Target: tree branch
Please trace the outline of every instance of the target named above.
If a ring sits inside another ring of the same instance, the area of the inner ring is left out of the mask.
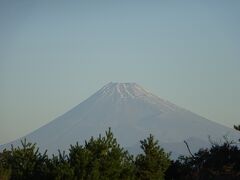
[[[195,157],[192,153],[187,142],[184,140],[184,142],[188,150],[188,152],[189,152],[193,159],[195,159]]]

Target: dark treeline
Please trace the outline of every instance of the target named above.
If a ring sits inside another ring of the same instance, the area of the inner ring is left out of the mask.
[[[59,155],[53,155],[51,158],[47,156],[47,152],[41,154],[36,145],[23,141],[21,147],[12,147],[11,150],[5,150],[0,153],[0,180],[7,180],[40,179],[83,180],[88,179],[113,180],[117,179],[126,180],[131,179],[150,180],[167,179],[171,180],[178,179],[188,180],[226,179],[231,180],[240,179],[240,150],[236,144],[232,144],[232,142],[226,141],[222,144],[212,143],[211,149],[200,149],[197,153],[179,157],[175,162],[170,160],[170,154],[166,153],[159,145],[152,135],[139,142],[143,152],[135,157],[131,155],[123,148],[118,144],[116,139],[109,128],[104,137],[92,138],[83,145],[76,144],[70,146],[68,155],[59,151]]]

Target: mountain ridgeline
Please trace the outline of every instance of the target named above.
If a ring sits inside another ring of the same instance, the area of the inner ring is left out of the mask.
[[[27,135],[21,139],[25,138],[30,142],[36,142],[41,151],[48,149],[48,154],[57,153],[58,149],[64,150],[68,150],[70,144],[81,143],[92,136],[96,137],[110,127],[121,145],[127,148],[131,153],[136,154],[141,151],[138,144],[139,140],[143,139],[152,134],[159,140],[161,146],[168,152],[172,152],[172,157],[174,158],[180,155],[187,155],[188,151],[183,141],[187,141],[193,152],[205,147],[210,146],[209,140],[209,136],[214,140],[218,140],[227,135],[230,139],[237,140],[239,136],[235,130],[219,124],[202,117],[183,108],[179,107],[168,101],[162,99],[146,90],[136,83],[109,83],[87,99],[72,109],[48,124]],[[10,148],[10,143],[16,146],[20,145],[20,139],[1,146],[1,149],[6,148]]]

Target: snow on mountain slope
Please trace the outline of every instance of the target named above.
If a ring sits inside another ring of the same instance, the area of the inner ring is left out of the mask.
[[[74,144],[78,141],[82,144],[86,138],[87,140],[92,136],[98,136],[101,132],[102,134],[110,127],[111,127],[120,144],[131,149],[142,139],[147,137],[151,133],[155,136],[166,149],[177,155],[187,153],[187,149],[184,149],[183,140],[190,139],[193,145],[192,148],[196,150],[201,147],[205,147],[208,142],[208,136],[215,138],[220,138],[225,135],[237,140],[238,134],[235,130],[213,122],[164,100],[153,94],[147,91],[135,83],[109,83],[86,100],[71,110],[44,126],[24,137],[29,141],[37,143],[41,150],[48,149],[49,154],[56,153],[58,149],[67,150],[70,144]],[[8,147],[12,144],[16,145],[20,144],[18,140],[0,147]]]

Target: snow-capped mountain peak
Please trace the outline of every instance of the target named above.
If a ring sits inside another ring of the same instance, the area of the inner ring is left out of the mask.
[[[120,144],[126,147],[131,147],[138,143],[141,139],[145,138],[151,133],[158,139],[167,150],[171,151],[177,155],[187,153],[183,140],[192,139],[197,143],[196,150],[205,146],[208,142],[209,135],[213,138],[217,137],[221,138],[224,134],[237,139],[239,134],[232,129],[208,120],[200,116],[175,105],[168,101],[162,99],[146,90],[136,83],[109,83],[87,99],[72,109],[48,124],[23,137],[32,142],[36,142],[42,150],[48,149],[49,154],[56,153],[58,149],[67,150],[70,144],[75,144],[78,140],[80,143],[92,136],[96,136],[111,127]],[[6,147],[11,148],[10,144],[20,145],[19,139],[15,141],[0,147],[1,150]],[[199,142],[205,142],[204,144]]]
[[[116,83],[110,82],[101,89],[100,89],[99,93],[101,94],[101,93],[109,96],[114,95],[118,95],[122,98],[136,98],[144,96],[152,96],[152,94],[147,91],[139,85],[135,83]]]

